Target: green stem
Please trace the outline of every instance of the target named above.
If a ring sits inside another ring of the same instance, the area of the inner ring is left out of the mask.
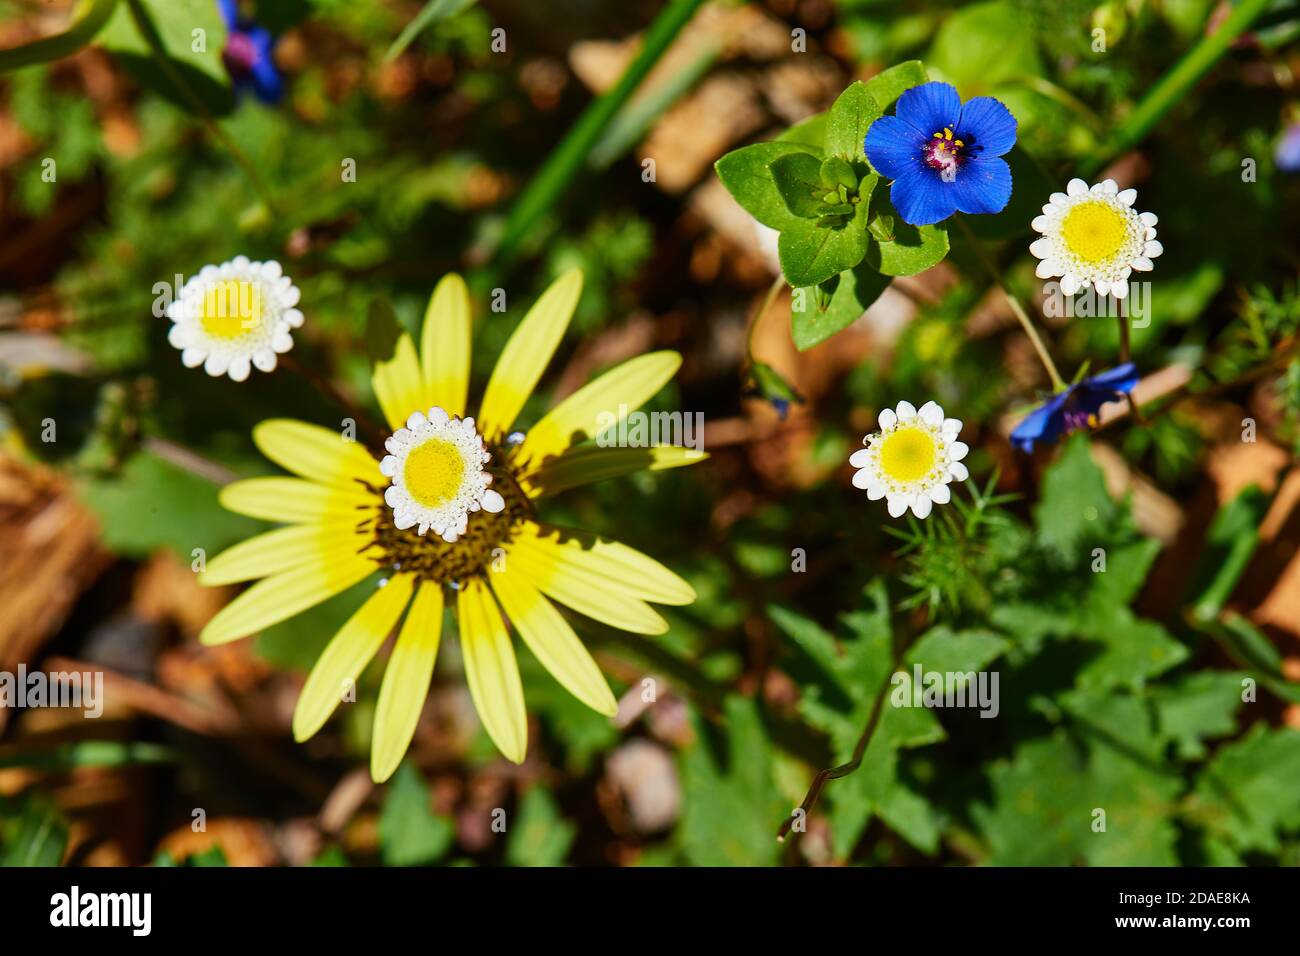
[[[255,167],[234,141],[219,125],[202,101],[171,62],[147,13],[142,6],[140,0],[125,0],[137,29],[148,45],[159,67],[186,100],[208,129],[232,155],[245,172],[270,213],[274,216],[279,212],[269,189],[262,180]]]
[[[1241,0],[1214,33],[1201,38],[1170,71],[1166,73],[1119,125],[1108,145],[1104,155],[1085,164],[1082,172],[1086,176],[1096,172],[1108,158],[1121,154],[1139,143],[1174,105],[1184,99],[1191,89],[1211,68],[1229,48],[1270,5],[1271,0]]]
[[[584,167],[591,150],[610,123],[664,53],[684,25],[693,17],[704,0],[672,0],[645,32],[640,52],[611,89],[590,104],[547,159],[542,168],[515,202],[496,241],[486,240],[471,253],[471,259],[482,262],[492,258],[500,268],[510,264],[519,253],[521,243]]]
[[[0,51],[0,73],[35,64],[56,60],[71,55],[91,41],[109,20],[116,7],[118,0],[84,0],[78,9],[79,16],[65,32],[33,41],[16,48]]]
[[[989,257],[961,214],[952,216],[958,223],[973,251],[992,281],[1002,293],[1031,342],[1041,362],[1048,373],[1055,391],[1062,391],[1067,387],[1045,346],[1035,326],[1025,309],[1006,287],[996,266]]]

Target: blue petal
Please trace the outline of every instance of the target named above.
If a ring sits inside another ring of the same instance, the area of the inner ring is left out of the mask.
[[[905,222],[915,226],[930,225],[948,218],[955,210],[954,183],[944,183],[936,173],[924,167],[906,170],[891,186],[891,201]]]
[[[927,138],[947,127],[956,128],[961,114],[961,100],[956,88],[947,83],[929,82],[905,91],[897,102],[896,115]]]
[[[251,79],[254,91],[258,98],[265,103],[277,103],[283,92],[283,85],[281,76],[269,56],[260,58],[253,66],[251,72]]]
[[[1012,180],[1008,164],[1000,158],[977,157],[972,159],[959,169],[952,184],[953,200],[956,209],[969,214],[986,214],[999,212],[1006,207],[1012,193]]]
[[[218,0],[218,5],[220,12],[228,31],[235,29],[238,21],[238,0]]]
[[[1036,440],[1048,443],[1055,441],[1059,436],[1063,427],[1063,420],[1060,411],[1071,391],[1067,390],[1051,399],[1020,422],[1011,433],[1011,441],[1024,452],[1032,453]]]
[[[1128,362],[1089,378],[1084,381],[1085,386],[1127,393],[1136,385],[1139,379],[1134,363]]]
[[[958,128],[959,138],[982,148],[981,156],[988,158],[1001,156],[1010,150],[1016,142],[1017,120],[1003,103],[991,97],[975,97],[963,106]]]
[[[867,132],[864,142],[865,153],[872,166],[881,174],[891,179],[898,179],[908,169],[919,167],[921,163],[921,148],[925,138],[905,122],[893,116],[883,116],[874,121]]]

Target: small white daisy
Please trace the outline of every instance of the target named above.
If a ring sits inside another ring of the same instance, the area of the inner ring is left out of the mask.
[[[848,461],[857,470],[853,478],[854,487],[866,490],[871,501],[886,497],[888,512],[893,517],[900,517],[910,508],[917,518],[927,518],[934,503],[945,504],[951,500],[950,481],[965,481],[969,473],[961,461],[969,451],[968,445],[957,440],[962,424],[960,420],[945,417],[942,408],[933,401],[926,402],[919,411],[908,401],[900,401],[896,408],[882,410],[878,420],[881,432],[864,437],[865,447],[855,452]]]
[[[486,450],[472,418],[451,417],[441,408],[433,406],[426,415],[417,411],[384,444],[390,454],[381,460],[380,472],[392,480],[385,492],[385,502],[393,509],[395,526],[401,530],[417,525],[417,533],[422,536],[431,528],[447,542],[454,542],[467,530],[469,513],[481,510],[496,513],[505,508],[502,496],[488,487],[493,477],[483,469],[492,457]]]
[[[1162,244],[1156,240],[1158,219],[1154,213],[1138,213],[1132,207],[1138,195],[1134,189],[1119,190],[1116,181],[1108,179],[1090,187],[1081,179],[1076,178],[1069,181],[1065,193],[1053,193],[1041,216],[1032,219],[1032,228],[1044,235],[1030,245],[1030,252],[1040,260],[1035,273],[1041,279],[1060,277],[1061,291],[1068,296],[1091,285],[1099,295],[1109,294],[1120,300],[1128,295],[1128,279],[1133,271],[1153,270],[1153,260],[1163,252]]]
[[[297,307],[301,293],[283,273],[277,261],[255,262],[242,255],[222,264],[205,266],[183,286],[176,300],[167,306],[166,314],[173,322],[167,340],[181,351],[182,362],[189,368],[202,364],[209,376],[228,375],[234,381],[246,380],[252,366],[269,373],[277,365],[277,354],[288,352],[293,346],[291,330],[302,325],[305,317]]]

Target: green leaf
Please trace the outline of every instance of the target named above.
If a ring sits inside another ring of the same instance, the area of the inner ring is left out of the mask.
[[[822,308],[814,287],[802,287],[794,291],[791,317],[793,342],[802,351],[821,343],[857,320],[885,290],[892,280],[866,265],[860,265],[829,279],[820,286],[829,297]]]
[[[891,276],[907,276],[920,273],[942,261],[949,251],[949,241],[946,223],[917,227],[904,222],[888,197],[888,190],[880,189],[875,192],[872,202],[873,226],[878,219],[888,224],[885,238],[874,228],[866,262],[883,274]]]
[[[444,856],[451,846],[455,831],[453,823],[448,819],[435,815],[430,806],[430,792],[421,775],[412,763],[404,760],[389,784],[379,822],[379,837],[382,861],[389,866],[429,865]]]
[[[755,703],[748,698],[729,696],[724,703],[723,739],[697,714],[693,714],[694,740],[682,757],[683,814],[679,827],[680,842],[689,861],[696,866],[748,866],[771,865],[777,861],[778,844],[774,838],[776,826],[790,809],[773,786],[772,752]]]
[[[397,58],[423,30],[436,21],[449,18],[462,12],[474,4],[478,0],[429,0],[425,5],[408,24],[386,52],[385,61],[391,61]]]
[[[525,793],[517,812],[517,818],[511,828],[506,850],[506,862],[512,866],[539,867],[553,867],[563,864],[576,834],[576,825],[560,816],[559,809],[552,795],[542,786],[534,786]]]
[[[887,110],[906,90],[928,82],[929,78],[922,62],[918,60],[911,60],[896,65],[885,70],[865,82],[865,88],[881,111]]]
[[[862,261],[868,250],[867,222],[870,198],[878,178],[874,174],[863,179],[859,186],[859,195],[853,218],[846,217],[834,224],[823,224],[824,220],[793,219],[781,232],[778,248],[782,270],[788,282],[794,287],[819,285],[846,270],[852,269]]]
[[[188,112],[195,110],[190,93],[213,115],[225,115],[233,109],[234,97],[221,57],[228,33],[215,3],[204,0],[122,0],[99,37],[101,44],[114,55],[115,61],[140,84],[156,92]],[[160,49],[161,56],[154,52],[155,45]]]
[[[60,865],[67,846],[69,832],[67,823],[51,799],[43,795],[32,794],[24,800],[21,811],[16,817],[0,822],[0,867],[56,867]]]
[[[1205,547],[1194,572],[1190,601],[1193,615],[1201,621],[1216,619],[1238,584],[1258,546],[1260,525],[1271,503],[1271,497],[1252,484],[1217,512],[1208,530]]]
[[[1055,550],[1070,563],[1081,563],[1081,545],[1095,540],[1116,517],[1117,507],[1107,492],[1101,470],[1090,454],[1088,437],[1079,432],[1068,441],[1056,462],[1049,468],[1042,481],[1040,502],[1033,510],[1041,542]]]
[[[195,548],[201,548],[209,558],[228,546],[266,529],[263,523],[230,512],[220,506],[217,499],[218,488],[211,481],[181,469],[146,451],[130,457],[117,477],[88,479],[79,484],[83,501],[99,516],[105,545],[114,552],[129,557],[144,557],[161,547],[167,547],[189,564]]]
[[[820,156],[820,151],[806,144],[778,141],[750,145],[726,154],[715,163],[715,169],[722,183],[741,206],[762,224],[780,230],[798,220],[787,207],[778,190],[770,169],[771,164],[781,157],[802,153]]]
[[[810,219],[820,216],[823,211],[823,203],[820,196],[827,191],[821,181],[820,172],[823,163],[817,158],[807,153],[798,152],[777,158],[770,165],[771,175],[786,207],[794,216]]]
[[[824,148],[827,155],[838,155],[861,167],[863,172],[866,168],[864,141],[868,128],[881,114],[881,109],[861,81],[856,81],[841,93],[829,110]]]
[[[17,47],[0,50],[0,73],[35,64],[53,61],[70,55],[90,43],[112,16],[118,0],[93,0],[82,7],[84,11],[63,33],[38,39]]]
[[[1241,703],[1243,673],[1217,670],[1191,674],[1174,683],[1163,683],[1152,688],[1151,697],[1155,710],[1160,738],[1174,742],[1176,757],[1188,760],[1202,759],[1206,752],[1203,740],[1227,736],[1235,731],[1235,714]]]
[[[1280,831],[1294,832],[1300,828],[1300,789],[1293,784],[1300,776],[1300,731],[1288,728],[1273,730],[1258,722],[1245,737],[1220,749],[1197,781],[1192,814],[1210,833],[1240,852],[1254,850],[1277,852],[1280,848]]]
[[[1011,78],[1042,74],[1042,62],[1037,50],[1034,31],[1026,28],[1024,13],[1012,4],[999,1],[964,6],[944,22],[925,61],[931,69],[958,87],[966,98],[986,92]]]
[[[814,115],[788,128],[776,137],[776,141],[811,146],[819,155],[823,150],[825,141],[827,125],[829,116],[827,111]]]

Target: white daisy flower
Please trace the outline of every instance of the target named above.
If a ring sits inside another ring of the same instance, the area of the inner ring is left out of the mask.
[[[417,411],[384,444],[390,454],[381,460],[380,472],[392,480],[384,495],[386,503],[393,509],[395,526],[399,529],[417,526],[417,533],[422,536],[431,528],[447,542],[455,542],[467,529],[469,513],[481,510],[496,513],[504,508],[504,497],[488,487],[493,479],[483,468],[491,459],[472,418],[450,417],[441,407],[432,407],[426,415]]]
[[[167,340],[181,351],[182,363],[191,368],[201,365],[210,376],[227,375],[234,381],[245,381],[252,366],[269,373],[277,365],[277,354],[288,352],[293,346],[291,330],[302,325],[305,317],[297,307],[300,293],[276,261],[255,262],[242,255],[222,264],[205,266],[183,286],[177,299],[167,307],[166,314],[173,322]]]
[[[949,482],[967,480],[969,472],[961,462],[970,449],[957,439],[963,424],[959,419],[945,418],[942,408],[933,401],[926,402],[919,411],[910,402],[902,401],[893,409],[882,410],[878,420],[881,431],[863,438],[866,447],[855,452],[848,461],[857,470],[853,478],[854,487],[866,490],[871,501],[886,497],[888,512],[893,517],[900,517],[910,508],[917,518],[927,518],[934,503],[945,504],[951,500]]]
[[[1158,219],[1154,213],[1138,213],[1132,207],[1138,195],[1134,189],[1119,190],[1116,181],[1108,179],[1090,187],[1081,179],[1076,178],[1069,181],[1065,193],[1053,193],[1041,216],[1032,219],[1032,228],[1044,235],[1030,245],[1030,252],[1040,260],[1035,274],[1042,279],[1060,277],[1061,291],[1068,296],[1091,285],[1099,295],[1109,294],[1120,300],[1128,295],[1128,279],[1133,271],[1151,271],[1153,260],[1163,252],[1162,244],[1156,240]]]

